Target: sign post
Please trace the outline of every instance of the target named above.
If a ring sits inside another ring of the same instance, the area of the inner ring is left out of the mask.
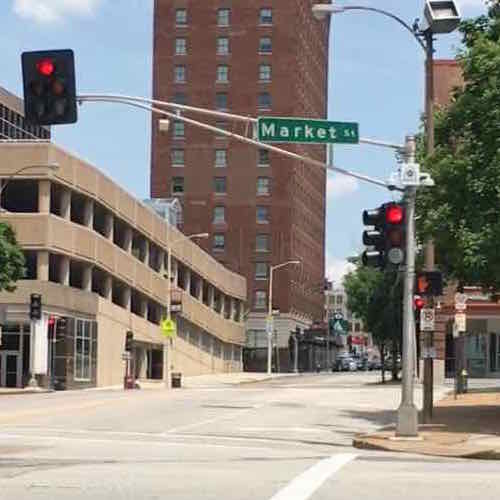
[[[335,122],[331,121],[299,118],[265,117],[258,117],[258,138],[260,142],[289,143],[324,144],[334,143],[353,144],[359,144],[359,124],[351,122]]]

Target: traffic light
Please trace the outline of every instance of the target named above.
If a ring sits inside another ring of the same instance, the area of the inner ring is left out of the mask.
[[[419,311],[424,308],[425,304],[425,300],[421,297],[417,295],[414,298],[414,307],[416,311]]]
[[[132,351],[133,336],[133,332],[132,331],[128,331],[126,332],[125,351]]]
[[[34,293],[30,295],[30,319],[33,320],[37,320],[41,319],[42,315],[42,296],[39,294]]]
[[[77,107],[74,57],[73,50],[38,51],[22,53],[22,66],[24,93],[25,118],[28,123],[35,125],[50,125],[75,123],[77,119]]]
[[[441,296],[443,293],[443,287],[442,272],[425,272],[417,274],[416,285],[416,293],[421,296]]]
[[[405,211],[403,205],[392,202],[381,205],[379,208],[372,210],[365,210],[363,213],[363,224],[366,226],[373,226],[373,229],[365,230],[363,234],[363,244],[373,248],[364,252],[362,256],[363,265],[372,267],[385,268],[388,263],[396,266],[403,263],[405,258]]]

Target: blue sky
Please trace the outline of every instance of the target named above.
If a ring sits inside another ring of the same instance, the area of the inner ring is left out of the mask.
[[[4,9],[0,43],[3,48],[2,71],[0,85],[21,95],[20,53],[24,50],[59,48],[73,48],[76,55],[78,92],[110,92],[143,96],[151,95],[152,25],[152,0],[3,0],[10,8]],[[423,53],[411,36],[394,22],[381,16],[364,12],[350,12],[335,16],[332,27],[330,60],[329,117],[333,119],[360,122],[361,136],[401,143],[406,133],[416,132],[423,107]],[[81,109],[77,125],[57,127],[53,136],[56,142],[92,162],[137,196],[143,198],[149,196],[150,119],[146,112],[109,104],[85,104]],[[327,269],[330,276],[336,279],[346,270],[345,258],[358,252],[361,247],[361,211],[391,199],[390,192],[329,173],[328,185],[327,232]],[[336,165],[386,179],[396,165],[393,153],[366,146],[336,146],[334,159]],[[411,24],[422,13],[424,0],[337,0],[339,5],[351,4],[376,6],[396,13]],[[454,57],[459,41],[455,34],[439,37],[436,58]],[[483,0],[458,0],[465,18],[485,11]]]

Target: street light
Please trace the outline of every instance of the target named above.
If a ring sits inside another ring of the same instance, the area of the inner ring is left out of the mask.
[[[273,327],[272,304],[273,280],[273,271],[279,269],[288,265],[300,265],[302,261],[298,260],[291,260],[279,264],[274,266],[270,266],[269,284],[268,301],[268,314],[266,322],[267,335],[268,339],[267,373],[270,374],[272,373],[271,367],[272,363],[272,337],[274,328]]]
[[[171,290],[172,280],[171,257],[172,247],[178,243],[186,240],[190,240],[198,238],[209,238],[209,233],[196,233],[186,236],[184,236],[178,239],[168,243],[167,250],[167,320],[171,321]],[[168,356],[168,351],[167,338],[164,338],[163,359],[163,376],[165,387],[170,388],[170,382]],[[172,347],[172,339],[170,336],[170,347]]]
[[[11,181],[17,176],[27,170],[31,169],[35,169],[46,168],[53,172],[57,171],[61,166],[57,163],[50,163],[43,165],[26,165],[22,167],[13,173],[4,181],[0,187],[0,211],[4,211],[1,206],[2,202],[1,201],[1,197],[4,191]]]
[[[323,19],[328,15],[350,11],[368,11],[383,15],[396,21],[412,34],[426,54],[426,127],[427,149],[428,155],[433,155],[434,148],[434,35],[453,32],[460,24],[460,13],[455,1],[426,0],[424,11],[425,21],[419,25],[418,19],[412,27],[398,16],[385,10],[371,7],[354,5],[337,7],[332,0],[332,4],[317,4],[312,7],[313,15],[318,19]],[[398,411],[397,433],[402,436],[414,436],[418,434],[418,412],[414,404],[413,369],[413,358],[412,353],[416,347],[414,338],[415,326],[411,308],[412,302],[411,294],[414,286],[414,256],[412,236],[414,225],[414,215],[416,191],[415,187],[407,187],[406,192],[408,221],[411,217],[411,224],[407,224],[408,231],[407,244],[407,267],[404,298],[405,312],[403,335],[403,355],[404,359],[402,389],[402,401]],[[429,421],[432,408],[432,359],[425,360],[424,371],[424,422]],[[430,240],[425,247],[425,266],[428,271],[432,271],[434,267],[434,248]],[[410,146],[411,156],[414,156],[414,144]],[[425,343],[431,343],[433,339],[429,336]],[[414,142],[410,140],[408,144]]]

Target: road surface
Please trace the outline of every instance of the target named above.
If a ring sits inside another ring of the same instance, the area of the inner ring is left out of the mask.
[[[232,387],[218,385],[173,391],[155,390],[130,391],[100,390],[0,397],[0,499],[80,500],[87,499],[263,500],[400,499],[498,498],[499,462],[467,461],[357,450],[350,446],[355,432],[372,430],[394,421],[400,395],[398,386],[380,386],[376,374],[348,374],[306,375]]]

